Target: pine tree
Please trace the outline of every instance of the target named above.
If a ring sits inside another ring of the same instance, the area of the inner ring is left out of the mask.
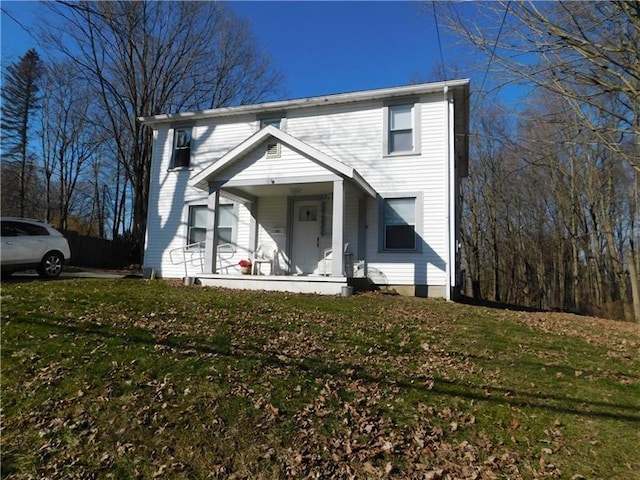
[[[12,211],[24,217],[27,212],[27,207],[26,203],[29,184],[34,170],[33,159],[29,152],[28,146],[33,117],[34,113],[39,109],[39,82],[44,70],[43,64],[35,49],[30,49],[19,61],[8,66],[4,75],[1,110],[2,114],[1,126],[2,130],[3,178],[3,211]],[[5,178],[7,172],[16,172],[17,180],[12,182],[14,176],[10,175]],[[5,205],[7,198],[13,199],[9,202],[15,205]]]

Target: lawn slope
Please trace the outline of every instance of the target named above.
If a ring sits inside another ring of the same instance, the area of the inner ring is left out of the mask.
[[[640,332],[637,325],[559,314],[515,312],[420,299],[368,294],[344,298],[185,287],[162,281],[84,279],[2,284],[2,478],[418,478],[423,479],[640,478]]]

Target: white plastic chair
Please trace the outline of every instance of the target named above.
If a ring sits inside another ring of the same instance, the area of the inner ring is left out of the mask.
[[[333,248],[326,248],[323,255],[322,262],[322,275],[328,276],[332,273],[332,269],[331,265],[332,261],[332,256]],[[351,260],[353,254],[348,251],[350,245],[349,243],[345,243],[343,251],[344,259],[344,273],[349,272],[348,264]]]
[[[260,245],[254,253],[252,261],[252,275],[262,275],[262,264],[266,264],[270,265],[269,275],[277,275],[277,262],[279,249],[276,244],[272,242],[268,242]]]

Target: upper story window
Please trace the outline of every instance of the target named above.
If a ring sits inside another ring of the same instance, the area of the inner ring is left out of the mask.
[[[412,154],[419,153],[420,149],[419,140],[419,126],[418,105],[412,102],[393,104],[385,106],[384,121],[385,128],[384,147],[384,155],[391,155]]]
[[[279,118],[267,118],[260,120],[260,128],[263,128],[268,125],[271,125],[275,127],[280,129],[282,123],[282,119],[278,117]]]
[[[408,105],[389,107],[389,153],[402,152],[409,152],[413,151],[413,107]]]
[[[191,127],[185,127],[183,128],[178,128],[174,129],[174,144],[171,168],[190,167],[191,149],[192,131]]]

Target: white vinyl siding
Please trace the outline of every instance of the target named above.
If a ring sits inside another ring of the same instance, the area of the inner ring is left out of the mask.
[[[304,181],[311,178],[323,178],[327,179],[337,177],[327,172],[326,168],[283,145],[280,150],[280,157],[272,158],[265,154],[265,147],[258,148],[251,152],[243,159],[231,165],[220,174],[221,178],[235,182],[246,182],[266,184],[275,183],[281,183],[287,179],[296,179],[296,181]]]

